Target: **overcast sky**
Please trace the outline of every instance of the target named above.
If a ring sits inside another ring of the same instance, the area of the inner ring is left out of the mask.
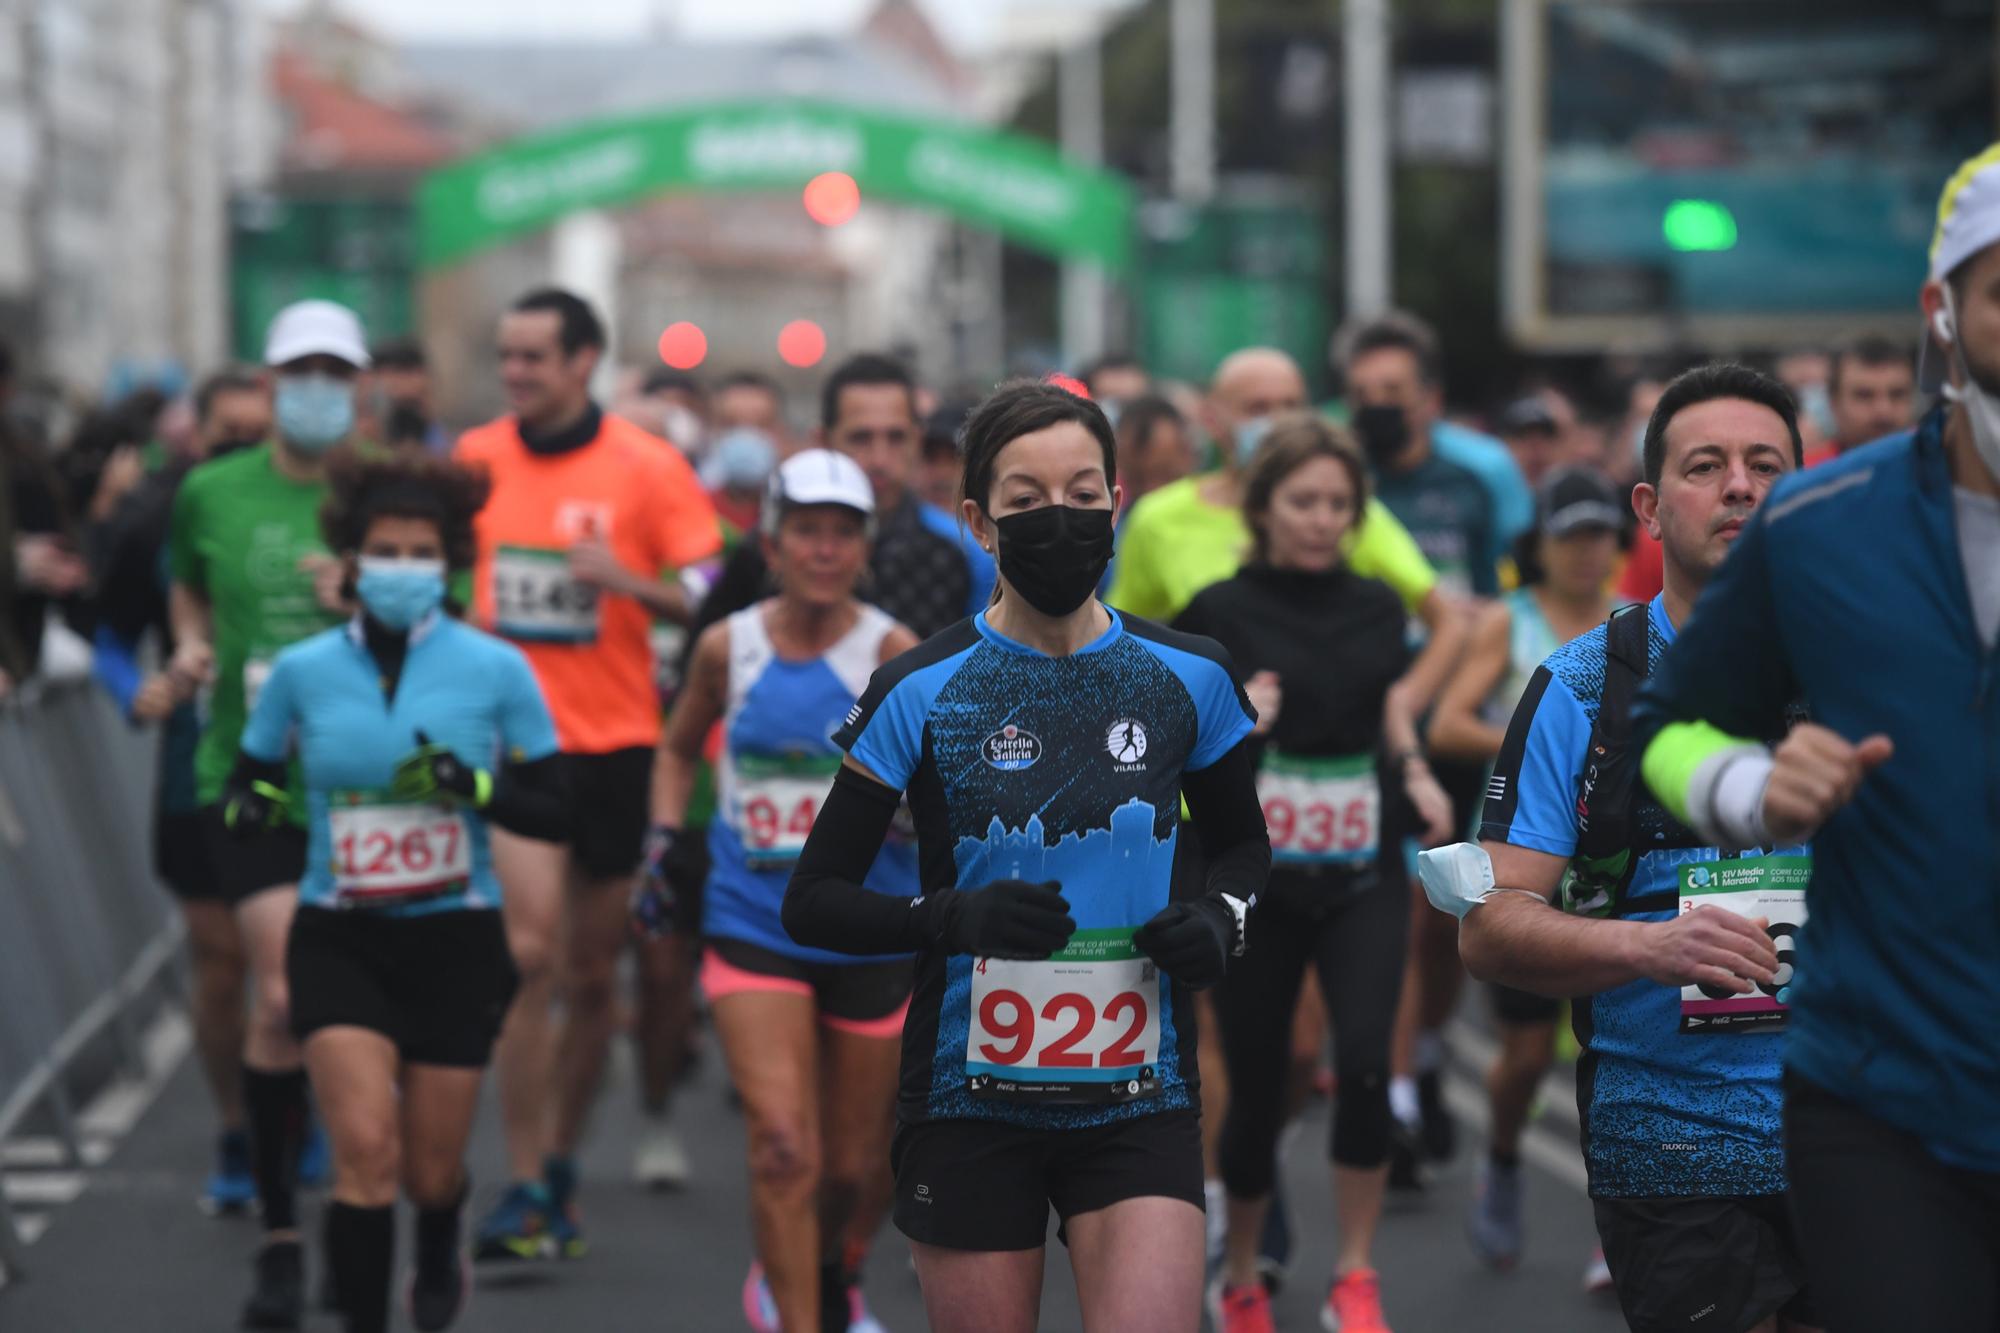
[[[868,11],[874,0],[567,0],[419,0],[338,0],[339,10],[392,38],[467,40],[486,38],[601,39],[645,34],[657,15],[670,14],[683,32],[706,37],[757,35],[848,29]],[[949,42],[962,51],[986,41],[1006,0],[920,0]],[[262,0],[274,13],[291,14],[301,9],[302,0]]]

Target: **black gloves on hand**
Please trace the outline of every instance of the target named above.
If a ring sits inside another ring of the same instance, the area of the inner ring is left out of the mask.
[[[699,839],[683,835],[679,830],[657,823],[650,828],[645,847],[644,871],[630,901],[631,924],[636,934],[649,940],[670,933],[679,923],[681,903],[699,890],[703,869]]]
[[[1135,934],[1133,943],[1175,980],[1192,989],[1203,989],[1223,979],[1235,940],[1236,920],[1229,907],[1212,896],[1170,904],[1145,923]]]
[[[1015,960],[1043,960],[1064,946],[1077,926],[1056,882],[1033,883],[1009,879],[994,881],[976,890],[941,889],[924,897],[916,907],[922,933],[949,953]]]
[[[491,799],[492,781],[490,774],[466,764],[447,747],[432,741],[422,729],[415,732],[419,748],[398,763],[392,777],[391,792],[404,800],[428,801],[445,798],[482,810]]]

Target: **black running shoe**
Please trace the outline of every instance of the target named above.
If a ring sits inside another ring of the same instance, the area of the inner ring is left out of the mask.
[[[1440,1163],[1450,1160],[1455,1150],[1456,1129],[1454,1121],[1443,1100],[1440,1072],[1435,1069],[1419,1074],[1416,1079],[1421,1123],[1421,1144],[1424,1154],[1430,1161]]]
[[[296,1241],[270,1242],[259,1253],[255,1262],[256,1284],[242,1314],[241,1325],[245,1329],[266,1330],[299,1330],[303,1323],[305,1288],[302,1244]]]
[[[1428,1183],[1422,1148],[1417,1133],[1400,1122],[1393,1122],[1391,1132],[1390,1168],[1387,1184],[1392,1192],[1408,1196],[1420,1196],[1427,1189]]]

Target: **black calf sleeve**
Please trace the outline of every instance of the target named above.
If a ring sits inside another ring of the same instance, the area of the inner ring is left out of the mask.
[[[336,1201],[329,1205],[327,1227],[329,1259],[346,1333],[385,1333],[388,1328],[390,1288],[394,1257],[394,1207],[362,1208]]]
[[[296,1227],[296,1172],[304,1134],[306,1111],[306,1076],[302,1070],[268,1072],[244,1066],[242,1072],[244,1100],[252,1154],[252,1170],[258,1189],[265,1231],[289,1230]]]

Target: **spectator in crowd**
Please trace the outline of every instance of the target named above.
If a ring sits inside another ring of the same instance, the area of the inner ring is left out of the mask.
[[[11,517],[8,525],[12,573],[0,586],[0,611],[6,612],[6,627],[0,633],[11,639],[14,668],[8,674],[17,680],[33,673],[40,661],[44,622],[50,602],[79,595],[88,581],[88,568],[78,549],[63,481],[45,452],[11,428],[4,416],[13,385],[12,348],[0,342],[0,480],[5,482]]]
[[[948,514],[957,511],[962,470],[962,458],[959,447],[959,434],[976,401],[970,399],[956,398],[945,401],[925,418],[922,459],[920,464],[919,489],[924,503]]]
[[[443,455],[450,450],[450,436],[433,417],[431,374],[422,344],[414,337],[397,337],[381,340],[371,349],[372,365],[370,369],[367,408],[372,419],[365,433],[395,451]]]
[[[1799,424],[1802,438],[1809,454],[1823,447],[1836,431],[1831,407],[1830,388],[1833,375],[1833,357],[1820,348],[1809,347],[1790,350],[1778,356],[1773,364],[1773,373],[1793,394],[1799,405]]]
[[[1163,397],[1147,394],[1127,402],[1117,422],[1118,472],[1124,496],[1125,513],[1143,496],[1193,473],[1197,465],[1195,447],[1188,421],[1174,405]]]
[[[1496,421],[1499,434],[1529,487],[1538,487],[1542,479],[1562,458],[1561,426],[1543,393],[1531,393],[1515,400],[1502,409]]]
[[[1123,410],[1136,400],[1152,392],[1151,380],[1143,365],[1134,357],[1125,353],[1110,353],[1091,361],[1082,368],[1077,377],[1087,388],[1092,399],[1102,407],[1115,427]]]
[[[1828,387],[1833,426],[1830,440],[1824,447],[1807,455],[1806,466],[1815,466],[1863,444],[1909,428],[1915,422],[1916,388],[1915,366],[1908,347],[1876,334],[1855,339],[1841,347],[1832,358]]]
[[[767,375],[743,369],[724,376],[713,393],[708,452],[699,471],[721,518],[740,533],[755,530],[767,481],[779,462],[793,451],[782,388]]]

